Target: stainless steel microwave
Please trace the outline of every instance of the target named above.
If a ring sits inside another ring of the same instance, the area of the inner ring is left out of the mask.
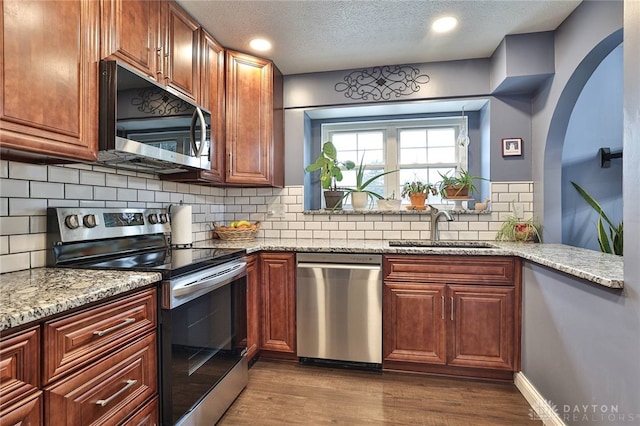
[[[133,170],[164,174],[181,172],[187,170],[211,170],[211,113],[191,101],[171,92],[161,85],[116,61],[100,61],[99,144],[98,162],[111,166]]]

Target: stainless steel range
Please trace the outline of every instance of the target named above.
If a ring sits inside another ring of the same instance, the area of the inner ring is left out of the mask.
[[[121,209],[49,208],[48,213],[48,265],[54,267],[131,270],[160,272],[162,276],[160,304],[160,362],[161,424],[166,425],[192,425],[215,424],[246,385],[248,378],[246,354],[246,265],[243,250],[225,249],[171,248],[167,242],[170,232],[170,216],[165,209]]]

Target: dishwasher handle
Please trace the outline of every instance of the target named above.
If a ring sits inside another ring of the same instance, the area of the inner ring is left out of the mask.
[[[353,264],[345,264],[323,263],[298,263],[297,267],[300,268],[315,269],[313,268],[332,269],[337,269],[360,270],[382,270],[380,265]]]

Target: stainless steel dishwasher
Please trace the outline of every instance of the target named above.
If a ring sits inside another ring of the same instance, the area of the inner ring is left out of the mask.
[[[297,253],[297,355],[303,360],[324,360],[371,364],[382,364],[382,255],[339,253]]]

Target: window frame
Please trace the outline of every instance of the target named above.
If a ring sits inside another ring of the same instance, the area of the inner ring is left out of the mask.
[[[468,129],[468,116],[450,116],[404,119],[350,121],[346,122],[330,122],[321,124],[321,141],[332,140],[331,136],[335,133],[377,131],[381,131],[383,135],[383,144],[384,166],[368,165],[367,169],[384,171],[391,170],[399,170],[403,168],[451,168],[468,170],[469,145],[464,149],[459,149],[457,140],[463,128]],[[419,163],[403,167],[398,163],[399,155],[399,134],[401,130],[414,129],[428,129],[432,128],[454,128],[454,134],[456,149],[456,161],[452,163]],[[396,198],[400,200],[400,195],[396,190],[401,186],[400,173],[392,173],[385,176],[383,197],[396,191]],[[360,159],[350,159],[358,165]],[[339,152],[337,157],[341,159]],[[403,199],[404,203],[409,202]]]

